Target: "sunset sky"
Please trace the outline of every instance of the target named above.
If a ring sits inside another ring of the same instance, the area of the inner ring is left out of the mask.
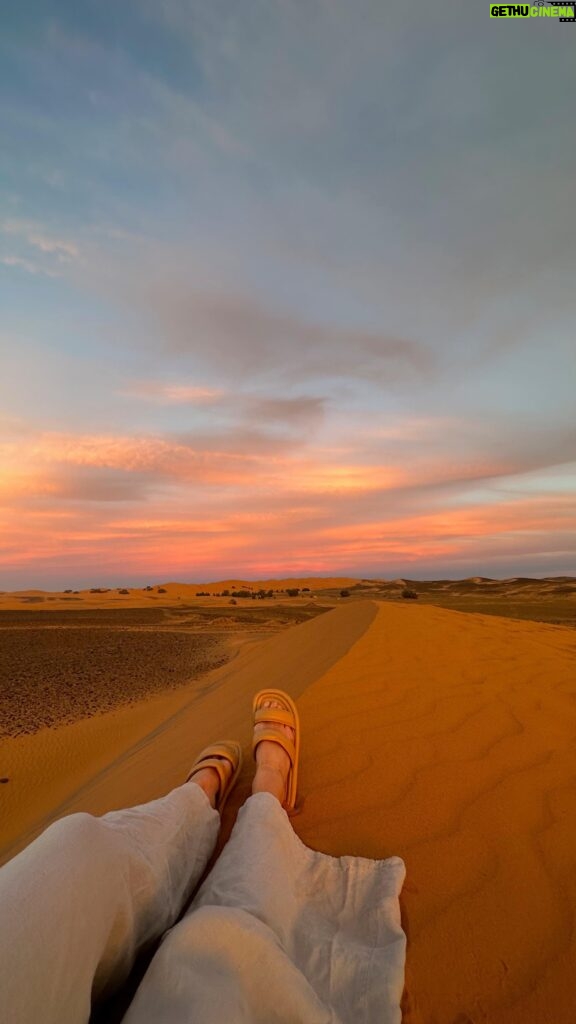
[[[417,4],[362,0],[11,0],[3,7],[0,40],[0,589],[74,587],[310,574],[424,578],[576,574],[576,27],[550,19],[491,21],[486,0]]]

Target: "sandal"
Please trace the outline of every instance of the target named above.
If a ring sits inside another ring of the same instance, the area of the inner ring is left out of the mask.
[[[260,730],[253,740],[253,753],[255,758],[257,746],[264,740],[278,743],[287,753],[291,761],[287,782],[287,791],[283,805],[284,809],[290,813],[295,811],[296,805],[298,767],[300,740],[300,727],[298,711],[294,702],[290,696],[283,691],[272,689],[264,689],[255,695],[253,702],[253,725],[265,723],[268,728]],[[295,733],[293,742],[283,730],[274,727],[275,724],[291,726]],[[283,706],[280,707],[262,707],[267,700],[274,700]]]
[[[220,787],[216,800],[216,810],[222,812],[227,799],[238,778],[242,765],[242,750],[240,744],[235,741],[227,740],[218,742],[207,747],[199,754],[192,767],[186,781],[190,781],[197,772],[207,767],[214,768],[217,772],[220,779]],[[232,774],[227,778],[224,762],[228,762],[232,767]]]

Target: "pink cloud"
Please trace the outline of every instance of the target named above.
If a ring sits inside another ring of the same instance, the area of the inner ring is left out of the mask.
[[[121,568],[121,574],[148,573],[164,579],[167,574],[201,579],[204,572],[219,570],[224,576],[231,565],[248,573],[327,572],[369,562],[382,574],[396,566],[445,559],[475,560],[480,564],[488,552],[499,558],[508,549],[521,556],[544,546],[554,534],[564,536],[576,527],[576,515],[570,499],[558,498],[519,500],[489,508],[477,507],[352,525],[342,522],[328,527],[317,523],[309,509],[272,510],[221,508],[215,500],[192,515],[180,501],[170,507],[155,502],[144,517],[141,511],[119,517],[114,506],[107,510],[41,508],[18,515],[3,514],[0,522],[3,540],[2,562],[15,568],[28,565],[57,570],[78,565],[96,573]]]

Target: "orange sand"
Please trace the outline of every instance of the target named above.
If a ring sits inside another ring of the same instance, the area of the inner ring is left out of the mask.
[[[109,762],[90,780],[80,771],[75,793],[72,769],[67,776],[68,794],[51,800],[20,833],[21,843],[53,817],[79,808],[99,812],[152,798],[181,781],[198,746],[220,735],[235,735],[248,744],[251,694],[264,683],[286,688],[298,699],[303,729],[301,775],[302,813],[292,821],[304,842],[323,851],[381,857],[396,853],[405,859],[408,873],[402,904],[408,947],[404,1024],[573,1024],[575,998],[576,912],[576,633],[570,629],[407,604],[378,604],[367,601],[346,605],[241,652],[235,661],[203,678],[204,694],[186,697],[174,716],[118,757],[119,746],[130,737],[117,735],[107,751]],[[226,811],[224,834],[248,790],[251,771],[249,757],[241,782]],[[26,739],[34,771],[41,773],[41,735]],[[73,743],[93,724],[77,722]]]

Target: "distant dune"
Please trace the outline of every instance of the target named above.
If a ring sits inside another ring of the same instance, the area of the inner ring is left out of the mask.
[[[284,687],[298,699],[303,731],[301,783],[303,806],[293,825],[306,844],[336,855],[403,856],[408,871],[401,903],[408,944],[404,1024],[570,1024],[574,1021],[576,926],[576,634],[572,629],[442,609],[411,601],[376,601],[353,601],[240,652],[234,661],[205,677],[201,689],[171,696],[172,706],[163,706],[161,696],[145,705],[10,742],[3,752],[17,765],[10,788],[34,807],[9,840],[12,853],[53,817],[78,809],[96,812],[153,798],[183,779],[197,748],[220,735],[237,736],[246,745],[246,767],[225,815],[225,836],[250,783],[250,703],[253,692],[264,684]],[[78,749],[91,752],[92,764],[81,760]],[[62,778],[45,781],[60,763]]]
[[[183,583],[173,582],[150,585],[145,587],[96,587],[79,591],[71,589],[57,592],[42,591],[37,589],[13,592],[0,592],[0,610],[15,610],[32,606],[37,610],[61,610],[69,608],[148,607],[155,603],[166,607],[175,606],[188,601],[197,602],[199,593],[208,594],[218,600],[230,600],[230,593],[224,598],[215,597],[223,591],[247,590],[255,594],[260,590],[275,590],[276,596],[286,599],[286,590],[306,588],[312,592],[323,590],[337,590],[359,584],[359,580],[348,577],[312,577],[259,580],[247,580],[233,579],[204,583]]]
[[[252,601],[260,591],[273,592],[273,597],[264,600],[301,603],[305,599],[321,599],[330,604],[339,602],[341,590],[348,590],[350,599],[399,600],[405,588],[414,590],[421,601],[445,607],[554,621],[576,621],[576,577],[561,577],[537,579],[515,578],[500,580],[475,576],[462,580],[364,579],[345,577],[308,577],[256,580],[229,579],[215,582],[191,583],[170,582],[139,587],[94,588],[78,591],[49,592],[38,590],[0,593],[0,612],[29,609],[33,611],[165,607],[197,606],[207,599],[212,607],[230,603],[232,592],[246,591],[249,596],[234,599],[241,604]],[[288,590],[300,590],[298,597],[289,596]]]

